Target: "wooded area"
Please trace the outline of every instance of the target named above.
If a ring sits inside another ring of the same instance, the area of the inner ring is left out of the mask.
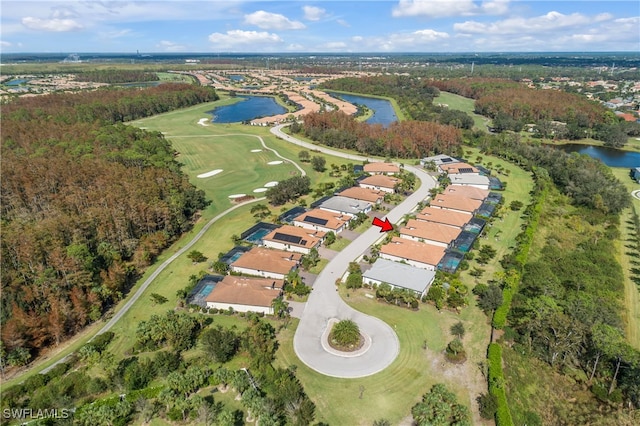
[[[170,145],[162,135],[115,123],[216,99],[217,95],[213,89],[177,84],[166,84],[150,89],[111,89],[75,94],[59,94],[20,99],[3,107],[2,156],[2,341],[10,362],[19,365],[27,362],[30,353],[50,344],[57,344],[89,323],[100,318],[106,308],[118,301],[157,254],[190,227],[194,213],[206,205],[203,192],[195,189],[181,171]]]
[[[305,116],[304,125],[292,125],[292,132],[301,131],[308,137],[325,145],[343,149],[352,149],[365,154],[389,157],[408,158],[418,158],[428,155],[444,153],[453,154],[462,142],[462,133],[454,127],[431,122],[413,121],[396,122],[385,128],[381,125],[372,125],[359,122],[354,118],[338,111],[320,113],[311,113]]]
[[[107,83],[112,84],[132,82],[138,82],[157,81],[158,77],[156,73],[139,70],[117,70],[101,70],[87,71],[77,74],[76,81]]]

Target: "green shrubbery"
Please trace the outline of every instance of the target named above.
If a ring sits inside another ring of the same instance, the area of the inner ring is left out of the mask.
[[[491,343],[488,349],[489,371],[489,392],[497,398],[496,422],[497,426],[510,426],[514,425],[507,401],[505,389],[505,382],[502,369],[502,349],[497,343]]]

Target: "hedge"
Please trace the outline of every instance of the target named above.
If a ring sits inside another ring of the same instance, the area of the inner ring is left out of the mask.
[[[496,397],[497,403],[497,409],[495,417],[497,426],[512,426],[514,425],[508,404],[504,387],[505,383],[502,368],[502,350],[500,345],[496,343],[490,343],[488,350],[489,372],[489,392]]]
[[[528,257],[530,247],[533,241],[534,234],[537,228],[539,219],[544,201],[548,192],[549,183],[541,179],[537,180],[538,189],[531,204],[526,208],[529,215],[529,219],[526,228],[517,237],[518,244],[516,250],[515,259],[517,266],[506,271],[507,277],[503,291],[503,303],[495,310],[492,322],[493,327],[497,329],[502,329],[506,324],[507,317],[510,310],[512,298],[514,294],[517,290],[523,269]]]

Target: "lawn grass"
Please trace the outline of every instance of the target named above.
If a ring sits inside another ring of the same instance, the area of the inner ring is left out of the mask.
[[[491,119],[475,113],[475,100],[451,93],[442,91],[440,91],[440,95],[433,99],[433,104],[446,104],[449,109],[460,110],[470,115],[474,121],[474,127],[484,131],[488,131],[487,122]]]
[[[494,167],[500,164],[510,171],[509,176],[501,175],[497,176],[506,186],[505,190],[500,192],[502,194],[504,203],[500,211],[502,218],[494,218],[492,223],[487,224],[482,237],[477,240],[480,245],[489,245],[497,250],[494,260],[498,260],[511,251],[515,244],[515,239],[520,232],[523,221],[521,217],[524,207],[519,211],[512,211],[508,205],[513,201],[521,201],[525,207],[530,203],[531,199],[529,192],[533,189],[533,181],[530,173],[500,158],[481,154],[477,149],[464,146],[465,157],[470,160],[472,164],[476,164],[475,160],[477,156],[483,157],[482,163],[485,167],[490,162]],[[474,260],[469,262],[470,268],[477,267],[485,270],[482,281],[493,278],[495,273],[503,270],[497,261],[490,262],[486,265],[481,265]],[[461,272],[461,276],[471,282],[478,281],[469,275],[469,271]]]
[[[187,83],[191,84],[195,82],[195,78],[189,75],[185,74],[174,73],[166,72],[155,72],[159,80],[164,82]]]
[[[617,243],[617,260],[621,264],[625,278],[624,282],[625,288],[625,318],[627,338],[631,345],[640,350],[640,288],[631,280],[632,274],[631,269],[638,266],[631,262],[637,262],[637,252],[635,258],[630,254],[634,254],[624,245],[634,244],[632,242],[635,237],[635,228],[628,223],[632,221],[632,209],[640,215],[640,201],[632,196],[632,207],[625,209],[621,215],[620,228],[621,236]],[[640,185],[632,181],[627,168],[611,168],[612,172],[628,188],[630,192],[634,190],[640,190]]]
[[[320,259],[318,263],[316,265],[309,269],[309,273],[315,274],[319,274],[329,262],[329,260],[327,259]]]
[[[340,251],[347,247],[351,242],[351,241],[345,238],[338,235],[334,243],[330,246],[328,248],[335,251]]]

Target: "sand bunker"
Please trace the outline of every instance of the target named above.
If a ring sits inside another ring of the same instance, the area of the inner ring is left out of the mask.
[[[278,161],[273,161],[266,163],[269,165],[278,165],[283,163],[283,161],[277,160]]]
[[[251,152],[253,153],[262,152],[262,149],[252,149]]]
[[[209,118],[201,118],[198,122],[198,124],[204,126],[208,126]]]
[[[197,178],[207,178],[213,176],[222,172],[224,170],[220,169],[215,169],[217,170],[212,170],[212,171],[197,175]]]
[[[255,193],[260,193],[265,192],[269,189],[267,188],[258,188],[252,191]]]
[[[272,181],[267,183],[266,184],[265,182],[264,187],[268,188],[277,186],[278,185],[278,181]]]
[[[231,194],[233,195],[229,195],[228,198],[232,198],[232,199],[245,197],[247,195],[245,194]]]

